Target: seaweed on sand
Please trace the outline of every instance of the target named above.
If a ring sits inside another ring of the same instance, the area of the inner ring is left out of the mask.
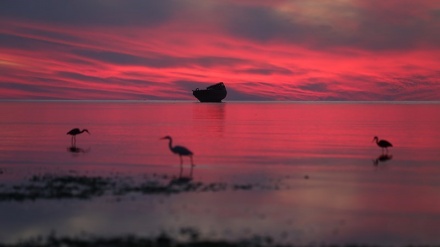
[[[64,175],[60,176],[47,174],[42,176],[32,176],[27,183],[12,186],[12,188],[3,188],[0,192],[0,201],[11,200],[17,201],[43,199],[63,199],[67,198],[90,199],[90,198],[103,195],[106,191],[112,188],[116,185],[110,178],[98,177]]]
[[[153,237],[142,237],[134,235],[127,235],[107,237],[103,237],[88,235],[74,237],[60,236],[56,236],[53,232],[46,236],[40,236],[19,241],[19,242],[11,244],[2,244],[0,241],[0,246],[5,247],[50,247],[54,246],[73,247],[94,247],[98,246],[113,247],[125,246],[136,247],[233,247],[237,246],[244,247],[287,247],[295,245],[276,244],[271,237],[257,236],[240,240],[231,241],[225,240],[212,240],[200,238],[200,234],[197,229],[190,227],[182,227],[177,237],[174,238],[165,232]]]
[[[162,194],[168,195],[191,192],[215,192],[224,191],[229,189],[235,191],[239,190],[268,189],[275,189],[279,187],[262,186],[261,184],[254,185],[252,184],[231,184],[214,182],[208,183],[204,183],[181,177],[155,176],[143,179],[142,182],[134,182],[129,178],[117,176],[113,177],[74,175],[60,175],[47,174],[43,175],[35,175],[26,181],[16,185],[8,186],[0,183],[0,201],[23,201],[43,199],[90,199],[106,195],[110,195],[121,196],[135,193],[143,195]]]
[[[323,247],[330,246],[335,247],[339,246],[354,247],[382,246],[380,245],[352,244],[322,244],[312,243],[308,244],[286,243],[278,243],[270,237],[257,235],[247,238],[233,241],[225,240],[212,240],[199,238],[197,230],[190,228],[182,228],[179,235],[190,235],[189,239],[182,241],[176,239],[163,232],[155,237],[143,237],[132,235],[128,235],[109,237],[99,237],[93,236],[83,237],[59,237],[52,234],[45,237],[39,237],[22,240],[16,243],[10,244],[4,244],[0,242],[0,246],[5,247],[50,247],[54,246],[73,247],[98,247],[102,246],[109,247],[124,247],[128,246],[133,247],[283,247],[306,246],[318,246]],[[415,247],[419,245],[406,245]]]

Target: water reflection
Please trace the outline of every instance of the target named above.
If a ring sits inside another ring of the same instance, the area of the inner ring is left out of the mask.
[[[374,161],[373,159],[373,163],[376,167],[377,166],[381,163],[387,162],[387,161],[391,160],[393,156],[388,154],[383,154],[379,155]]]
[[[224,121],[226,113],[226,103],[214,104],[209,104],[203,103],[205,104],[195,104],[193,108],[193,119],[197,121],[198,127],[200,131],[206,133],[210,133],[223,134],[225,125]]]
[[[197,119],[212,119],[223,120],[225,116],[225,110],[226,104],[224,103],[220,103],[222,104],[199,104],[195,105],[194,110],[194,118]]]
[[[219,104],[141,102],[137,103],[77,103],[0,103],[0,113],[6,117],[0,119],[0,173],[4,194],[14,192],[0,204],[4,224],[0,224],[0,239],[14,242],[29,235],[44,235],[57,228],[57,234],[80,235],[82,230],[106,236],[119,235],[125,233],[146,234],[149,229],[178,229],[182,226],[193,226],[207,234],[202,236],[210,240],[209,230],[216,233],[212,238],[230,240],[229,235],[238,236],[245,231],[258,236],[269,232],[275,234],[287,232],[298,233],[304,242],[291,242],[306,245],[311,241],[333,243],[369,243],[377,246],[382,238],[389,238],[389,245],[418,243],[421,238],[428,244],[438,243],[440,197],[438,195],[440,167],[435,165],[439,162],[440,130],[440,104],[407,105],[397,104],[238,103],[230,102]],[[177,157],[168,150],[168,142],[157,141],[161,134],[170,132],[197,154],[197,171],[187,163],[182,167],[178,166]],[[80,136],[80,146],[71,145],[65,134],[73,122],[101,131],[91,143],[97,147],[92,155],[81,155],[90,144],[81,144],[89,137]],[[384,153],[371,141],[373,133],[387,132],[381,137],[403,146],[396,150],[390,149],[399,162],[390,172],[378,174],[359,169],[367,161],[367,169],[386,169],[394,157]],[[58,177],[40,177],[36,180],[22,182],[17,178],[45,172],[52,174],[62,169]],[[71,202],[71,198],[81,198],[83,191],[92,200]],[[69,166],[60,166],[66,159],[65,147],[75,161],[67,160]],[[13,194],[28,204],[9,203]],[[77,171],[100,175],[85,178]],[[57,200],[61,197],[70,201],[46,201],[49,196]],[[123,203],[109,202],[108,197],[117,199]],[[342,221],[347,222],[344,229],[337,223]],[[42,127],[41,132],[35,133],[35,127]],[[35,194],[35,185],[42,189]],[[170,211],[180,217],[169,216]],[[61,180],[66,186],[57,186]],[[122,221],[127,224],[110,224]],[[41,140],[35,146],[34,139]]]
[[[180,166],[179,176],[176,178],[171,179],[169,185],[182,185],[187,184],[191,182],[192,182],[193,178],[193,172],[194,166],[190,166],[190,170],[188,175],[184,175],[183,170],[183,166]]]
[[[80,153],[88,153],[90,150],[90,148],[86,150],[86,149],[81,148],[75,145],[71,145],[73,146],[67,147],[67,151],[71,153],[77,154]]]

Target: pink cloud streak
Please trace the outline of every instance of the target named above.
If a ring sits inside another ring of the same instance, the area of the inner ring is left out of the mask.
[[[231,1],[220,4],[214,1],[207,1],[193,8],[184,8],[178,12],[173,12],[150,25],[106,25],[105,19],[98,24],[80,25],[71,22],[57,23],[46,20],[30,22],[23,17],[2,17],[0,32],[0,72],[0,98],[7,99],[38,98],[63,99],[193,99],[190,90],[223,80],[229,89],[237,94],[231,94],[232,99],[307,100],[440,100],[439,62],[440,48],[433,42],[440,39],[438,34],[426,34],[439,26],[440,16],[440,6],[433,1],[424,1],[416,6],[410,2],[383,2],[373,5],[366,1],[359,1],[359,5],[325,2],[319,9],[313,9],[303,1],[276,1],[269,5],[265,2],[244,1],[236,4]],[[429,20],[432,24],[415,33],[421,36],[405,41],[397,38],[405,37]],[[259,14],[266,21],[260,29],[253,24],[252,14]],[[372,29],[366,28],[367,23],[376,24],[380,21],[385,23],[377,29],[376,37],[372,37]],[[320,13],[324,14],[314,22],[308,18]],[[232,8],[228,15],[221,19],[226,7]],[[345,10],[344,14],[336,15],[331,9]],[[376,19],[367,19],[366,13],[374,15]],[[383,33],[390,27],[390,35]],[[351,23],[342,21],[350,17]],[[288,24],[279,24],[286,20]]]

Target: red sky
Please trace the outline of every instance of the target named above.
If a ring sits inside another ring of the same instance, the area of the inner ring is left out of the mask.
[[[440,100],[440,1],[435,0],[264,0],[151,0],[97,1],[84,0],[68,1],[47,0],[33,1],[0,1],[0,99],[194,99],[190,90],[205,87],[220,81],[225,82],[229,93],[226,100]]]

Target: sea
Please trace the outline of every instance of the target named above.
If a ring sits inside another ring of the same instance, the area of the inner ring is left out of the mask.
[[[165,235],[176,242],[207,241],[224,241],[235,243],[259,240],[263,245],[368,245],[381,246],[440,245],[440,102],[265,102],[228,101],[221,103],[203,103],[191,101],[37,101],[0,101],[0,244],[15,244],[32,239],[51,237],[92,238],[111,238],[125,236],[152,238]],[[88,177],[111,180],[114,187],[105,187],[102,193],[89,192],[86,196],[65,196],[55,193],[49,182],[39,188],[37,183],[56,176],[71,179]],[[165,135],[172,137],[172,146],[184,146],[193,152],[193,167],[189,157],[172,153]],[[392,147],[383,150],[372,140],[376,136],[392,143]],[[67,132],[75,127],[89,131],[76,136],[75,143]]]

